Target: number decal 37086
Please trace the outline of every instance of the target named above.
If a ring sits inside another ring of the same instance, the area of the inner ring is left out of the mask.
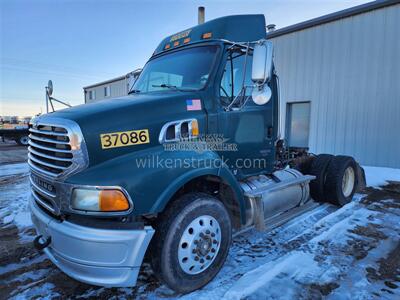
[[[145,144],[150,142],[149,136],[148,129],[143,129],[139,130],[128,131],[109,133],[101,134],[100,136],[102,149],[107,149],[111,148],[128,146],[141,144]]]

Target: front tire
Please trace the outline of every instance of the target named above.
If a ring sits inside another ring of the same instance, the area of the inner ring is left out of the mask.
[[[157,222],[155,235],[151,247],[152,265],[155,275],[172,289],[180,293],[187,293],[200,288],[208,283],[219,271],[225,262],[231,242],[231,222],[229,214],[223,204],[217,199],[204,193],[190,193],[181,197],[170,206]]]

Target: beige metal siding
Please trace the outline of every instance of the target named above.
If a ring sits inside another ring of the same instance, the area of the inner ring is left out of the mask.
[[[117,80],[109,83],[85,89],[85,103],[90,103],[99,101],[104,99],[117,97],[126,96],[127,94],[127,88],[128,90],[127,83],[128,85],[127,79],[120,79],[122,80]],[[89,91],[90,91],[95,89],[96,97],[94,100],[90,100],[89,97]],[[105,86],[110,86],[111,94],[110,96],[106,97],[104,91]]]
[[[364,165],[400,167],[400,5],[394,5],[303,30],[272,38],[275,48],[275,66],[280,77],[281,95],[281,108],[282,124],[285,124],[286,102],[311,101],[310,137],[309,141],[310,151],[317,153],[351,154]]]

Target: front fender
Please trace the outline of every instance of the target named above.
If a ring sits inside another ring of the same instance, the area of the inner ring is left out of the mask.
[[[225,165],[221,166],[219,156],[214,152],[208,151],[202,153],[191,151],[167,151],[161,146],[159,147],[132,153],[112,159],[85,170],[67,179],[66,182],[73,184],[103,186],[121,186],[129,193],[134,205],[133,215],[139,215],[157,213],[161,212],[165,207],[171,198],[184,184],[197,177],[207,175],[219,176],[225,182],[231,186],[236,200],[240,208],[243,222],[245,215],[245,205],[240,187],[233,175]],[[218,161],[220,162],[213,165],[213,162]],[[194,159],[195,164],[191,163]]]

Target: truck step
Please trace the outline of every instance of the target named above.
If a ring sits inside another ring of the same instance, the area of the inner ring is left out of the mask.
[[[301,215],[306,212],[314,209],[320,206],[325,206],[328,204],[323,204],[310,200],[305,204],[292,209],[264,220],[264,228],[265,226],[264,232],[268,232],[286,223],[292,219]],[[257,227],[253,225],[234,232],[233,237],[240,235],[252,229]]]
[[[249,178],[242,182],[241,185],[245,197],[247,210],[246,215],[247,222],[246,226],[254,225],[259,230],[265,230],[265,220],[305,204],[310,200],[309,187],[309,182],[315,178],[314,176],[304,175],[297,170],[288,168],[288,169],[277,171],[270,175],[262,175]]]

